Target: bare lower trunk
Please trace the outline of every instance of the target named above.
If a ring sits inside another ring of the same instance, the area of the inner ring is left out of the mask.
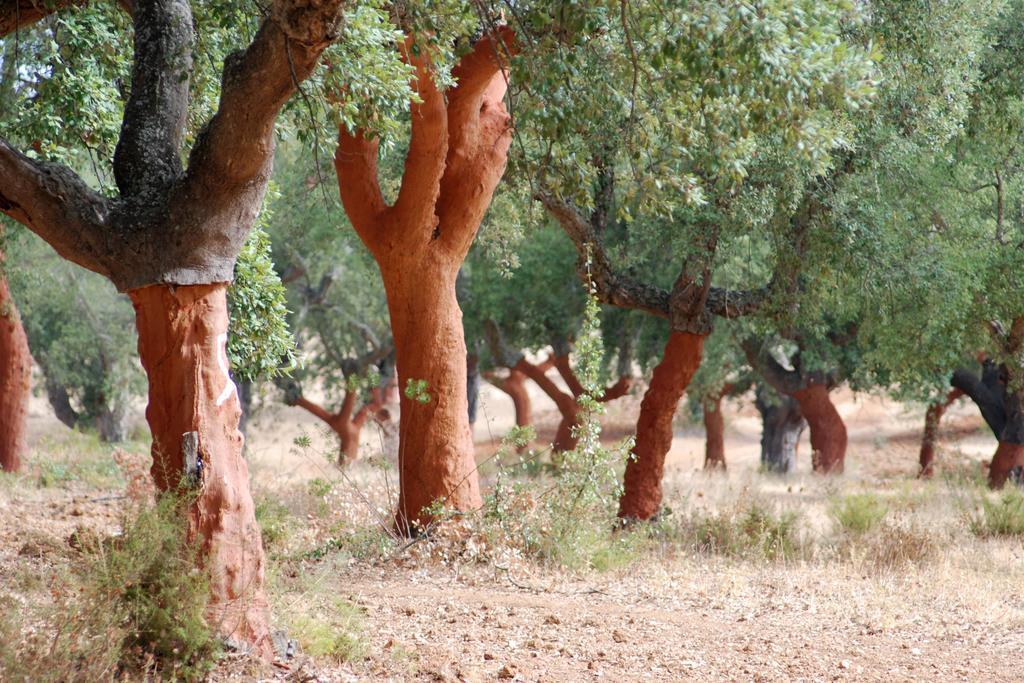
[[[547,375],[548,364],[535,365],[522,358],[512,370],[518,372],[532,380],[556,405],[561,416],[552,445],[552,450],[556,453],[561,453],[573,450],[576,446],[579,437],[574,433],[578,418],[579,406],[575,396],[562,390]]]
[[[515,419],[517,427],[525,427],[533,424],[531,400],[525,383],[526,379],[525,375],[517,369],[511,369],[508,377],[503,383],[501,389],[512,398],[515,412]]]
[[[703,401],[702,406],[703,417],[706,433],[705,455],[704,470],[709,471],[719,470],[726,471],[726,465],[724,447],[724,421],[721,411],[721,404],[724,394],[719,394]]]
[[[48,378],[45,378],[45,389],[47,394],[47,398],[55,415],[61,423],[69,428],[74,429],[78,425],[79,416],[71,404],[68,389],[63,385]]]
[[[831,401],[828,388],[822,384],[812,384],[793,393],[793,397],[798,402],[801,412],[809,425],[812,451],[812,467],[814,471],[823,474],[839,474],[843,473],[847,441],[847,431],[840,415]]]
[[[757,390],[755,404],[762,417],[761,464],[765,471],[781,474],[787,474],[795,469],[799,440],[806,424],[796,400],[789,396],[783,395],[759,386]]]
[[[679,401],[700,364],[705,336],[686,332],[672,332],[666,345],[662,360],[654,370],[650,384],[642,402],[637,424],[636,444],[631,458],[626,465],[623,493],[620,500],[619,518],[648,520],[655,515],[660,507],[662,498],[662,480],[665,458],[671,447],[673,435],[672,422]]]
[[[1015,468],[1024,468],[1024,444],[1015,443],[1007,441],[1000,441],[991,463],[989,470],[988,482],[990,487],[994,489],[999,489],[1003,487]]]
[[[435,251],[412,263],[403,261],[382,264],[394,339],[399,385],[405,390],[410,381],[425,382],[426,389],[417,396],[402,392],[400,403],[399,448],[400,490],[396,520],[398,528],[404,532],[415,532],[415,526],[425,524],[431,517],[425,510],[438,502],[446,508],[464,511],[476,509],[482,505],[468,415],[466,350],[461,314],[455,295],[456,262],[443,262],[444,252]]]
[[[31,358],[26,335],[17,309],[11,297],[6,277],[0,277],[0,471],[15,472],[20,470],[22,456],[26,450],[27,409],[30,392]]]
[[[153,435],[153,476],[160,491],[175,491],[181,485],[197,497],[188,510],[189,539],[200,544],[202,562],[210,574],[211,590],[207,619],[225,638],[252,646],[264,658],[272,655],[264,581],[264,558],[259,527],[256,522],[247,466],[241,454],[244,439],[238,429],[240,408],[236,387],[229,376],[226,352],[228,321],[224,283],[208,285],[173,286],[150,286],[131,291],[139,335],[139,354],[149,380],[149,403],[145,413]]]
[[[934,474],[934,466],[936,446],[938,440],[940,423],[945,412],[954,401],[964,395],[963,391],[959,389],[952,389],[946,397],[930,405],[926,411],[925,424],[919,455],[920,470],[919,478],[931,478]]]
[[[470,354],[467,358],[467,388],[468,420],[471,425],[475,424],[477,417],[479,401],[480,382],[479,361],[479,357],[475,354]]]

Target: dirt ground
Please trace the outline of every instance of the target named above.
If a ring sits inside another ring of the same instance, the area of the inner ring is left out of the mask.
[[[914,480],[923,411],[876,397],[839,392],[837,399],[851,436],[845,476],[827,481],[811,475],[805,433],[798,473],[784,480],[757,474],[760,423],[750,401],[726,405],[728,475],[709,478],[701,472],[704,433],[699,425],[680,423],[666,470],[666,503],[675,510],[716,509],[751,497],[802,513],[811,534],[828,534],[827,501],[842,493],[872,490],[906,503],[898,514],[935,537],[939,551],[932,561],[897,571],[875,571],[863,562],[828,559],[779,563],[675,552],[645,556],[611,570],[557,570],[543,565],[430,561],[429,557],[392,555],[367,559],[351,554],[304,562],[277,561],[285,551],[271,552],[270,575],[276,616],[285,630],[295,615],[326,617],[338,599],[355,605],[362,650],[348,663],[304,654],[262,672],[236,661],[217,668],[213,680],[398,681],[820,681],[1022,681],[1020,654],[1024,649],[1024,547],[1019,540],[979,540],[966,535],[951,483]],[[249,453],[256,496],[281,501],[296,516],[289,544],[310,547],[342,527],[348,534],[388,519],[388,471],[361,464],[342,474],[325,458],[337,449],[311,416],[297,409],[271,405],[256,418],[249,433]],[[43,571],[68,553],[66,539],[82,526],[112,533],[123,505],[123,488],[104,488],[107,474],[99,464],[95,477],[82,473],[42,486],[18,481],[0,486],[0,583],[16,594],[26,572]],[[941,469],[971,472],[996,447],[973,407],[963,401],[947,413],[940,450]],[[40,400],[32,405],[32,478],[55,468],[45,462],[71,462],[76,447]],[[512,421],[510,400],[487,387],[475,431],[480,460],[492,454]],[[640,400],[634,395],[610,407],[608,433],[626,432]],[[553,431],[555,412],[538,391],[534,407],[542,438]],[[334,485],[319,513],[302,493],[317,479]],[[390,436],[367,432],[367,450],[388,449]],[[146,460],[141,453],[132,460],[137,470]]]

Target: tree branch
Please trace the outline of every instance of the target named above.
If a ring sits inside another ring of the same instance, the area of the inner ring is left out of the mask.
[[[728,319],[733,319],[754,313],[760,308],[771,293],[771,284],[764,287],[752,290],[731,290],[713,287],[709,291],[706,303],[707,310],[717,316]]]
[[[951,386],[962,391],[975,403],[993,434],[999,439],[1006,424],[1007,418],[1001,394],[994,392],[993,388],[972,372],[962,367],[953,372],[951,380]]]
[[[523,354],[517,351],[513,351],[506,343],[499,327],[493,319],[488,319],[483,322],[483,327],[484,337],[494,361],[499,364],[510,369],[514,368],[523,358]]]
[[[117,256],[112,254],[105,235],[107,221],[111,208],[108,201],[90,188],[73,171],[62,165],[30,159],[10,146],[5,139],[0,138],[0,211],[26,226],[50,244],[62,257],[90,270],[108,276],[111,271],[111,261],[117,261]]]
[[[417,46],[411,36],[406,42],[402,53],[404,61],[415,67],[415,89],[421,101],[410,104],[411,136],[403,172],[400,191],[393,210],[403,215],[404,221],[417,227],[428,225],[428,232],[432,232],[436,224],[435,210],[448,149],[448,120],[444,95],[437,88],[431,72],[431,62],[426,46]]]
[[[273,128],[279,111],[315,68],[324,49],[335,39],[345,0],[275,0],[268,17],[247,49],[229,55],[225,61],[219,108],[195,144],[189,159],[186,196],[203,198],[223,196],[249,186],[258,178],[269,178],[274,152]]]
[[[788,370],[781,365],[768,353],[763,344],[751,339],[741,340],[740,345],[749,363],[772,387],[781,393],[791,395],[800,389],[803,384],[800,373],[794,370]]]
[[[134,54],[130,95],[125,106],[120,134],[113,158],[114,177],[122,196],[143,203],[151,204],[164,196],[171,183],[182,175],[180,153],[187,117],[189,101],[189,79],[192,69],[192,15],[188,0],[137,0],[133,16],[134,34]]]
[[[578,253],[577,271],[585,285],[594,285],[598,299],[604,303],[624,308],[638,309],[663,318],[669,318],[669,293],[663,289],[648,285],[617,273],[610,262],[602,242],[595,233],[592,226],[572,204],[557,197],[547,190],[541,190],[535,195],[551,216],[555,218],[572,241]]]
[[[378,245],[383,226],[381,219],[387,207],[380,189],[377,170],[378,139],[367,140],[361,131],[351,134],[341,126],[335,158],[335,165],[341,199],[347,216],[362,240],[372,250]]]
[[[0,0],[0,38],[17,30],[23,29],[53,13],[58,12],[72,6],[82,6],[89,0]]]

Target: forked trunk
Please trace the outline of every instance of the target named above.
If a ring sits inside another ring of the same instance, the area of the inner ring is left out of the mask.
[[[242,456],[243,437],[238,430],[240,407],[236,388],[229,375],[226,348],[228,321],[225,283],[206,285],[176,286],[149,286],[128,292],[135,307],[140,357],[149,379],[149,403],[145,414],[153,435],[153,476],[159,491],[171,492],[182,486],[196,499],[188,511],[188,538],[200,544],[201,560],[211,576],[208,621],[227,639],[251,645],[261,657],[272,655],[264,581],[264,555],[249,485],[248,468]]]
[[[726,467],[724,448],[724,421],[721,411],[721,403],[724,396],[724,392],[706,399],[702,403],[703,420],[706,432],[705,458],[704,467],[707,472],[716,470],[725,471]]]
[[[0,277],[0,470],[8,472],[20,471],[22,455],[26,452],[26,434],[28,402],[30,394],[31,358],[26,335],[17,309],[11,297],[6,277]]]
[[[339,459],[338,464],[343,466],[354,462],[358,459],[362,428],[362,424],[349,420],[337,426],[332,425],[332,427],[339,437],[340,443]]]
[[[936,448],[941,420],[949,406],[964,394],[962,390],[953,388],[946,397],[929,405],[926,413],[924,430],[919,455],[920,470],[918,477],[923,478],[931,478],[934,474],[934,465]]]
[[[812,451],[812,470],[822,474],[839,474],[843,473],[847,441],[847,433],[845,425],[829,396],[829,390],[824,384],[812,383],[792,394],[798,403],[801,411],[809,426]]]
[[[758,387],[755,403],[762,417],[761,456],[761,464],[764,471],[782,474],[787,474],[795,469],[799,440],[806,424],[796,400],[789,396],[770,392],[762,387]]]
[[[510,396],[513,402],[515,413],[515,419],[517,427],[525,427],[533,424],[531,400],[525,382],[527,377],[517,369],[511,369],[508,377],[502,382],[501,389]]]
[[[553,453],[562,453],[573,450],[577,446],[578,438],[575,429],[579,415],[579,405],[575,396],[571,393],[564,391],[546,374],[549,364],[534,365],[525,359],[521,359],[511,371],[518,372],[532,380],[556,405],[561,416],[552,445]]]
[[[665,458],[671,447],[673,435],[673,418],[679,401],[700,364],[705,336],[686,332],[672,332],[667,343],[662,360],[654,370],[650,384],[643,399],[637,424],[636,443],[631,458],[626,464],[623,493],[620,500],[619,518],[646,520],[653,517],[659,509],[662,501],[662,480]]]
[[[396,522],[401,532],[412,533],[432,516],[424,511],[437,502],[449,509],[468,511],[482,506],[467,407],[467,377],[466,354],[461,311],[456,301],[455,286],[458,263],[444,261],[445,252],[428,248],[424,258],[399,259],[381,264],[392,325],[399,385],[403,389],[400,400],[399,455],[400,489]],[[410,396],[406,390],[410,381],[425,381],[426,391]]]

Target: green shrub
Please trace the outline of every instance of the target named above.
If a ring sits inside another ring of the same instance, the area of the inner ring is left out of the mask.
[[[754,559],[789,560],[798,557],[803,549],[798,534],[798,516],[791,512],[777,515],[755,503],[748,507],[730,511],[723,511],[707,516],[694,515],[684,523],[683,536],[690,538],[694,549],[699,552]]]
[[[281,544],[288,536],[295,521],[289,509],[275,499],[263,494],[257,498],[255,506],[255,516],[261,530],[264,549],[269,550]]]
[[[857,534],[865,533],[876,527],[885,517],[888,511],[887,505],[874,493],[862,493],[847,496],[833,500],[830,507],[830,514],[843,530]]]
[[[364,629],[362,615],[357,607],[345,601],[337,600],[333,604],[331,609],[322,611],[323,616],[316,618],[306,615],[296,618],[291,624],[290,634],[295,638],[304,652],[318,658],[328,658],[338,663],[362,659],[367,655],[368,647],[363,633]]]
[[[58,577],[50,592],[60,598],[52,605],[17,619],[10,615],[0,626],[4,631],[0,654],[3,680],[76,681],[109,680],[135,674],[145,677],[148,673],[169,680],[199,680],[210,669],[219,647],[204,618],[209,592],[209,578],[197,568],[195,550],[185,542],[185,527],[180,509],[185,502],[167,495],[155,506],[139,509],[124,525],[123,535],[112,539],[88,538],[82,548],[82,557],[69,575]]]
[[[1004,491],[998,498],[984,497],[980,499],[978,507],[972,512],[968,513],[968,526],[972,533],[980,537],[1017,537],[1024,536],[1024,494],[1016,489]]]

